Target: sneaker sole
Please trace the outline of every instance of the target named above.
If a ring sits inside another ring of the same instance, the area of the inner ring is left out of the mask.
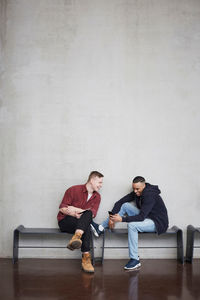
[[[126,270],[130,270],[139,269],[141,267],[141,263],[140,263],[135,266],[131,268],[125,267],[123,268]]]
[[[93,234],[97,237],[99,237],[99,235],[96,230],[93,226],[94,225],[90,224]]]
[[[67,245],[67,247],[68,249],[73,251],[73,250],[81,248],[82,243],[81,242],[80,240],[75,241],[77,240],[73,241],[72,243]]]

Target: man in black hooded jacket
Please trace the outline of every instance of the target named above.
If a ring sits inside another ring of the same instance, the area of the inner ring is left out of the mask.
[[[103,232],[105,228],[113,229],[116,222],[128,222],[128,235],[129,255],[130,259],[123,269],[129,270],[139,268],[141,265],[138,255],[138,232],[156,232],[160,234],[164,233],[168,227],[168,216],[166,207],[160,195],[160,191],[158,186],[153,185],[146,183],[144,178],[140,176],[136,176],[133,180],[132,184],[133,192],[132,192],[116,202],[109,217],[103,223],[99,225],[93,222],[92,221],[91,227],[95,235],[98,236]],[[134,202],[134,205],[129,202]]]

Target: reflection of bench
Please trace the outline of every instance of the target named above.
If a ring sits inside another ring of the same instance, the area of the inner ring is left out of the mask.
[[[49,235],[64,236],[62,235],[68,236],[69,234],[70,233],[61,232],[60,229],[56,228],[26,228],[22,225],[20,225],[14,230],[13,237],[13,263],[17,262],[18,260],[18,256],[19,248],[66,248],[66,246],[32,246],[26,245],[28,246],[20,246],[19,242],[19,238],[21,235],[26,236],[51,236]],[[93,234],[91,234],[91,253],[93,264],[94,262],[94,253],[93,238]]]
[[[186,261],[192,263],[193,257],[193,252],[194,248],[200,248],[200,246],[194,246],[194,243],[195,233],[200,233],[200,227],[195,227],[191,225],[188,225],[187,228],[187,237],[186,254]]]
[[[183,234],[181,229],[176,226],[173,226],[173,227],[169,229],[164,233],[160,236],[169,235],[176,235],[177,245],[176,247],[174,246],[159,246],[149,247],[151,246],[140,247],[138,248],[177,248],[177,260],[179,260],[183,265],[184,261],[183,244]],[[109,234],[113,234],[113,233],[118,235],[125,234],[127,235],[128,234],[128,230],[126,229],[114,229],[111,233],[111,231],[106,229],[104,232],[103,237],[102,256],[102,264],[104,260],[104,249],[107,248],[129,248],[126,246],[122,247],[118,246],[113,247],[111,246],[105,246],[106,236]],[[156,238],[159,239],[159,237],[157,234],[148,232],[141,232],[143,233],[139,233],[139,235],[143,235],[143,234],[147,235],[151,234],[155,235]]]

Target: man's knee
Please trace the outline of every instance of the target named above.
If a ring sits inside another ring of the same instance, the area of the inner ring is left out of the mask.
[[[92,211],[91,210],[87,210],[83,213],[87,215],[89,219],[91,219],[92,222]]]
[[[138,229],[137,222],[131,222],[129,223],[128,224],[128,230],[132,230],[137,231]]]
[[[126,203],[123,204],[121,208],[123,208],[125,210],[129,209],[131,206],[131,204],[126,202]]]

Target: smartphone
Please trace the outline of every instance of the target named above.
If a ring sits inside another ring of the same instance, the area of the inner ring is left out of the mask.
[[[108,211],[109,215],[114,215],[112,211]]]
[[[83,211],[77,214],[82,214],[87,210],[85,210]]]

